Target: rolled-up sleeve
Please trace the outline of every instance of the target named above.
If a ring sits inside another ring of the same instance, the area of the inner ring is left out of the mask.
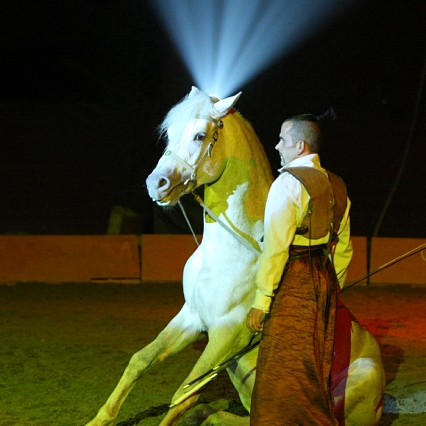
[[[343,288],[345,284],[349,265],[351,261],[353,254],[353,248],[351,239],[350,228],[350,208],[351,204],[348,197],[346,210],[343,218],[340,224],[338,232],[338,241],[334,251],[333,257],[333,261],[336,273],[339,283],[340,287]]]

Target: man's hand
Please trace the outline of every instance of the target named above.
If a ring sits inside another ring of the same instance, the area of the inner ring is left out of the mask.
[[[261,332],[263,327],[264,317],[264,311],[261,310],[256,308],[251,308],[247,316],[246,324],[248,328],[252,333]]]

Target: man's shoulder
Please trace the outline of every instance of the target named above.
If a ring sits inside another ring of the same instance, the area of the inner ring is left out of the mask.
[[[300,184],[300,180],[295,176],[291,173],[288,173],[286,168],[285,171],[280,171],[280,173],[278,177],[273,182],[271,187],[279,188],[283,189],[284,188],[291,189],[296,187]]]
[[[308,166],[299,166],[297,167],[290,167],[285,169],[286,172],[294,177],[299,180],[308,179],[319,180],[324,179],[328,179],[328,175],[326,170]]]

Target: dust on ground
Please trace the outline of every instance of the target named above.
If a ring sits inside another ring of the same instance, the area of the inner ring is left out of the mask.
[[[152,341],[180,309],[183,304],[181,283],[155,283],[131,285],[87,283],[52,285],[40,283],[22,283],[12,286],[0,286],[0,426],[82,426],[93,417],[115,387],[131,356],[137,351]],[[355,287],[342,294],[342,299],[363,326],[378,339],[386,371],[387,382],[385,391],[387,412],[382,418],[381,425],[426,425],[426,358],[426,287],[412,287],[405,285],[375,287]],[[121,409],[117,424],[151,426],[158,425],[175,391],[187,375],[205,347],[203,342],[190,346],[148,371],[135,387]],[[226,374],[222,374],[202,390],[202,401],[228,400],[238,413],[238,397]]]

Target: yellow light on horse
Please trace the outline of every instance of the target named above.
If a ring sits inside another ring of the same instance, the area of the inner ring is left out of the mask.
[[[178,130],[168,137],[166,151],[146,181],[148,191],[153,201],[166,206],[175,205],[188,190],[188,185],[204,187],[204,227],[202,241],[186,263],[183,275],[184,306],[154,341],[133,355],[121,379],[105,404],[88,426],[112,425],[123,402],[135,384],[148,369],[208,334],[209,342],[191,371],[172,398],[171,409],[161,422],[162,426],[175,425],[179,418],[197,401],[197,390],[214,377],[219,367],[227,364],[228,359],[235,361],[226,369],[244,405],[249,412],[256,370],[257,350],[245,352],[253,337],[244,321],[255,297],[255,279],[262,242],[264,210],[268,191],[273,179],[270,167],[262,145],[251,125],[234,107],[241,93],[215,102],[205,93],[193,87],[190,94],[168,112],[161,126],[161,135],[171,126]],[[339,310],[348,319],[336,321],[343,327],[336,327],[339,333],[335,346],[333,383],[337,417],[341,426],[356,424],[360,426],[375,426],[380,419],[384,376],[378,345],[371,335],[359,325],[343,305]],[[216,132],[218,136],[210,157],[207,153]],[[224,127],[218,128],[221,120]]]

